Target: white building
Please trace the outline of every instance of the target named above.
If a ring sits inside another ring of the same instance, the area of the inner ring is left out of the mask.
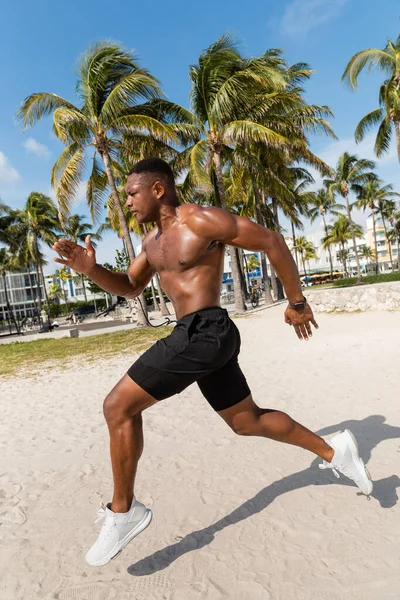
[[[98,299],[103,299],[108,295],[102,292],[95,294],[89,290],[89,286],[90,282],[86,280],[83,285],[79,274],[72,271],[66,266],[67,270],[76,281],[71,278],[70,280],[63,281],[58,278],[56,274],[45,276],[46,288],[48,293],[52,286],[57,282],[63,293],[56,301],[60,304],[65,304],[65,298],[69,304],[79,302],[85,302],[87,297],[88,302],[94,301]],[[85,296],[84,287],[86,291],[86,299]]]
[[[245,264],[249,260],[251,256],[255,257],[260,266],[252,270],[246,271],[246,277],[247,285],[257,283],[261,284],[262,278],[261,256],[260,253],[244,250],[245,260]],[[233,284],[231,260],[230,255],[225,251],[224,266],[223,276],[222,283],[222,294],[233,292]],[[270,274],[269,270],[268,272],[269,276]]]
[[[38,289],[35,270],[34,269],[29,272],[13,273],[7,272],[5,275],[5,282],[3,277],[0,278],[0,320],[6,320],[8,316],[5,286],[6,286],[8,300],[12,308],[13,312],[16,318],[31,317],[37,314],[39,304]],[[43,304],[44,298],[43,286],[40,286],[40,296]]]

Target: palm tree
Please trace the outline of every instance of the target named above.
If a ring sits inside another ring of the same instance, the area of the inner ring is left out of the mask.
[[[69,312],[68,296],[68,292],[66,288],[65,287],[65,283],[70,281],[71,279],[72,281],[72,276],[69,270],[64,266],[63,267],[55,272],[54,276],[61,282],[61,286],[60,287],[62,292],[64,296],[64,300],[67,308],[67,312]]]
[[[351,207],[349,200],[349,194],[351,190],[359,196],[362,192],[363,186],[367,181],[377,178],[372,172],[375,166],[373,162],[366,159],[360,159],[355,155],[351,155],[346,152],[339,157],[333,178],[323,182],[331,195],[338,194],[345,198],[348,222],[351,228],[353,245],[357,268],[357,280],[360,281],[361,277],[361,272],[357,249],[356,238],[356,226],[352,220]]]
[[[91,224],[84,222],[85,217],[82,215],[75,214],[70,216],[64,224],[63,229],[67,238],[77,243],[78,241],[85,242],[86,236],[91,235],[92,246],[96,247],[94,240],[101,240],[101,235],[98,233],[91,232]],[[86,303],[88,301],[85,283],[85,278],[84,274],[80,274],[80,278]]]
[[[371,214],[373,226],[373,234],[374,240],[375,256],[378,257],[376,229],[376,216],[377,212],[381,214],[382,218],[387,215],[388,203],[392,202],[392,198],[399,195],[395,192],[394,193],[392,184],[384,185],[382,181],[377,179],[366,182],[363,186],[356,204],[357,208],[366,210],[367,206],[371,210]],[[376,259],[376,273],[379,273],[379,263]],[[387,238],[386,224],[383,218],[383,220],[385,227],[385,233]],[[386,214],[385,211],[385,205],[386,207]]]
[[[391,245],[389,241],[388,235],[388,231],[386,221],[392,221],[394,215],[396,211],[396,206],[395,202],[392,198],[388,197],[389,193],[392,196],[399,196],[399,194],[392,192],[393,193],[388,192],[385,198],[378,199],[377,204],[377,212],[381,217],[385,233],[385,238],[388,245],[388,248],[392,271],[394,270],[394,266]]]
[[[28,255],[36,267],[36,279],[37,283],[39,311],[42,311],[42,305],[40,287],[42,284],[47,308],[48,319],[50,323],[50,307],[43,272],[43,259],[40,250],[40,244],[43,243],[51,247],[57,239],[57,233],[60,229],[60,224],[57,215],[57,209],[51,198],[41,193],[36,192],[32,192],[29,196],[23,209],[13,211],[13,216],[14,222],[9,228],[10,235],[20,240],[24,238],[27,240],[27,249]]]
[[[54,283],[50,286],[48,291],[49,299],[55,301],[53,300],[61,299],[64,295],[62,288],[61,288],[59,283],[55,282],[57,283]],[[58,275],[55,276],[58,277]]]
[[[225,34],[200,55],[198,63],[190,67],[190,76],[192,84],[191,101],[201,139],[182,153],[177,163],[185,167],[190,166],[189,178],[195,186],[206,191],[210,191],[210,183],[214,183],[216,204],[227,210],[226,193],[223,178],[223,161],[230,155],[232,146],[239,143],[247,144],[250,140],[279,146],[286,140],[281,134],[257,121],[256,117],[250,114],[249,109],[261,93],[272,87],[276,91],[285,89],[285,79],[279,68],[281,63],[278,51],[271,50],[258,58],[244,59],[239,52],[237,43]],[[240,274],[237,253],[230,250],[236,310],[242,313],[245,309],[240,283]],[[211,174],[207,174],[207,167]]]
[[[376,253],[371,247],[365,244],[359,248],[359,257],[367,260],[367,264],[369,264],[371,260],[376,261],[377,254]]]
[[[391,221],[392,229],[388,233],[388,239],[389,243],[396,241],[397,243],[397,267],[400,272],[400,211],[395,211],[391,217]]]
[[[312,243],[304,236],[298,236],[296,239],[296,250],[300,255],[303,266],[304,275],[307,276],[306,266],[305,265],[305,261],[316,257],[315,249]],[[292,251],[295,251],[295,247],[293,245]]]
[[[135,254],[124,214],[120,197],[115,182],[114,167],[118,157],[137,143],[138,135],[146,133],[163,142],[177,141],[179,137],[170,123],[162,123],[153,116],[145,102],[159,97],[161,92],[158,80],[140,66],[134,56],[113,42],[102,42],[91,47],[80,59],[78,70],[79,75],[77,89],[81,104],[80,108],[54,93],[35,93],[25,99],[18,114],[26,127],[32,125],[48,114],[53,114],[53,129],[56,135],[66,146],[53,167],[51,181],[56,193],[61,220],[65,219],[85,173],[87,149],[94,148],[94,152],[90,158],[91,170],[86,187],[86,197],[93,219],[98,218],[103,207],[105,195],[105,183],[109,185],[123,233],[130,260],[134,260]],[[146,322],[144,311],[138,311],[138,324],[145,326]]]
[[[7,285],[7,271],[11,271],[13,267],[12,259],[11,255],[6,247],[0,247],[0,274],[2,278],[3,282],[3,287],[5,296],[5,300],[7,309],[7,317],[9,328],[10,335],[12,333],[12,329],[11,320],[15,327],[18,336],[21,332],[20,331],[19,325],[16,319],[11,305],[9,299]]]
[[[344,206],[335,202],[334,198],[326,189],[322,188],[313,194],[309,201],[308,213],[312,224],[318,217],[322,217],[325,234],[325,237],[328,236],[328,228],[326,220],[326,215],[330,213],[333,214],[337,214],[337,211],[342,210]],[[330,266],[331,280],[333,280],[333,264],[331,250],[330,246],[327,246]]]
[[[348,241],[363,237],[363,231],[361,226],[352,222],[344,215],[340,215],[332,225],[328,225],[328,233],[322,240],[323,244],[323,248],[327,248],[332,245],[340,245],[339,258],[343,263],[344,271],[345,275],[348,275],[347,266],[348,249],[347,248]],[[358,251],[356,255],[358,258]]]
[[[358,87],[358,77],[364,68],[368,68],[370,72],[377,68],[387,74],[388,78],[382,83],[379,92],[379,103],[380,107],[370,112],[361,119],[355,131],[355,138],[358,143],[363,140],[367,131],[378,124],[379,127],[375,143],[375,152],[378,157],[389,150],[391,137],[394,129],[395,133],[398,157],[400,162],[400,35],[394,44],[389,38],[384,50],[369,48],[361,51],[354,55],[349,62],[343,74],[342,79],[347,81],[354,90]]]

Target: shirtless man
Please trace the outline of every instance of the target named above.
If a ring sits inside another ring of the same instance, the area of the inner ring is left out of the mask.
[[[134,497],[134,483],[138,462],[143,450],[142,411],[161,400],[181,392],[192,383],[197,382],[202,393],[211,406],[236,434],[250,436],[259,436],[301,447],[324,459],[320,467],[335,469],[353,480],[364,494],[369,495],[373,489],[369,474],[359,456],[355,439],[347,429],[327,442],[279,410],[263,409],[256,405],[238,362],[240,343],[239,331],[224,309],[220,308],[220,293],[226,244],[254,251],[265,251],[283,283],[289,304],[285,311],[285,322],[293,327],[299,340],[308,340],[312,335],[311,325],[318,327],[311,309],[303,296],[296,266],[282,236],[243,217],[238,217],[218,208],[178,203],[172,170],[165,161],[156,158],[139,161],[131,171],[126,186],[127,199],[126,205],[140,223],[156,222],[157,226],[144,238],[142,251],[131,264],[127,273],[111,272],[96,263],[95,252],[88,236],[84,248],[70,241],[60,239],[53,247],[64,259],[54,259],[87,276],[103,289],[115,295],[135,298],[144,290],[156,272],[160,274],[162,286],[174,306],[178,322],[170,335],[156,343],[137,360],[105,399],[104,412],[110,435],[110,448],[114,486],[113,501],[103,508],[104,523],[97,540],[85,557],[91,566],[105,565],[151,522],[151,512]]]

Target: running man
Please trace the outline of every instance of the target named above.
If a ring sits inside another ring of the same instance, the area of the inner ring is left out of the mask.
[[[238,362],[240,347],[239,331],[224,309],[220,308],[220,293],[226,244],[252,251],[265,251],[283,284],[289,304],[285,311],[285,322],[293,327],[298,339],[307,341],[312,335],[312,327],[318,327],[310,307],[303,296],[296,265],[281,235],[240,216],[235,216],[219,208],[179,203],[172,171],[167,163],[156,157],[139,161],[130,172],[126,187],[126,205],[140,223],[156,222],[157,226],[144,239],[141,252],[130,265],[127,273],[111,272],[96,263],[95,251],[88,236],[83,247],[62,238],[52,248],[64,258],[54,260],[86,275],[106,292],[134,299],[145,289],[157,271],[160,275],[162,287],[173,304],[178,321],[171,334],[154,345],[137,360],[105,399],[104,412],[110,435],[110,449],[114,487],[112,502],[103,509],[104,522],[97,540],[85,556],[91,566],[105,565],[151,522],[151,512],[134,497],[134,485],[138,462],[143,450],[142,411],[159,401],[179,393],[195,382],[210,405],[236,434],[250,436],[259,436],[301,447],[322,458],[321,467],[335,469],[353,480],[364,494],[369,495],[372,490],[372,482],[360,456],[353,436],[347,429],[327,442],[279,410],[263,409],[256,404]]]

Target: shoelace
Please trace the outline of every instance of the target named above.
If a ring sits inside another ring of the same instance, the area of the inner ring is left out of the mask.
[[[340,476],[339,472],[328,463],[325,461],[322,462],[324,463],[319,464],[319,468],[322,469],[331,469],[334,474],[336,478],[340,478]],[[341,467],[337,467],[340,468],[344,475],[345,474],[346,476],[345,469]]]
[[[104,520],[103,526],[106,525],[106,526],[110,526],[115,524],[115,518],[117,518],[113,515],[108,515],[106,511],[106,506],[102,502],[99,509],[96,512],[96,518],[94,522],[96,523],[102,520]]]

